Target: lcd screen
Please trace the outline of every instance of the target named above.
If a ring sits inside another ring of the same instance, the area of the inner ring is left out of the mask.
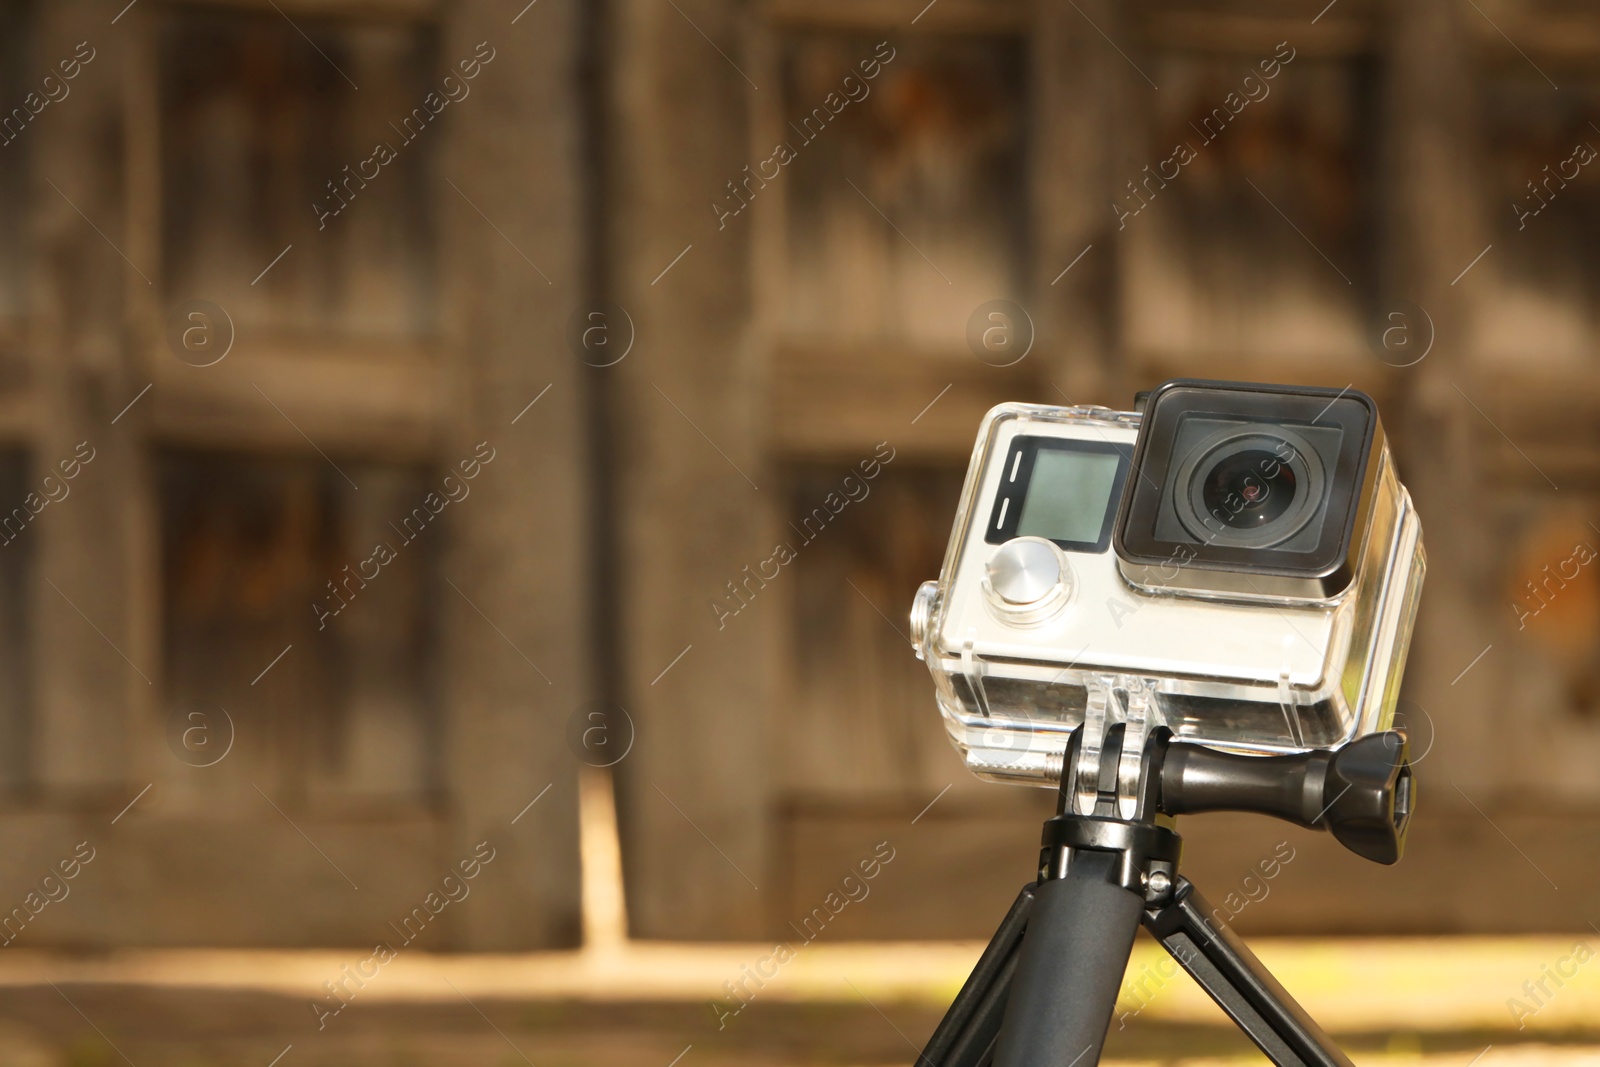
[[[1117,480],[1120,457],[1116,452],[1082,451],[1046,447],[1039,448],[1016,529],[1017,536],[1033,535],[1057,541],[1092,543],[1099,539]]]

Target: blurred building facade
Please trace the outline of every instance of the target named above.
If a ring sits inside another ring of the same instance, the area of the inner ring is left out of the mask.
[[[518,39],[489,5],[65,4],[4,4],[3,293],[7,509],[58,496],[7,540],[7,730],[6,885],[17,902],[81,839],[99,856],[18,944],[368,944],[398,928],[484,840],[496,858],[425,934],[432,947],[525,947],[572,941],[579,930],[575,772],[553,705],[575,706],[587,689],[582,574],[564,561],[581,558],[584,507],[575,362],[541,352],[581,293],[573,11],[553,5]],[[69,482],[58,468],[82,444],[95,455]]]
[[[577,784],[586,707],[625,708],[630,749],[613,768],[632,931],[661,938],[778,937],[885,845],[896,857],[829,937],[981,936],[1029,873],[1044,794],[976,783],[949,747],[903,629],[915,585],[937,573],[977,420],[1001,399],[1128,405],[1134,392],[1173,374],[1359,387],[1376,395],[1425,522],[1431,568],[1401,716],[1424,756],[1411,856],[1396,870],[1367,869],[1328,840],[1243,818],[1194,823],[1189,866],[1219,897],[1290,838],[1297,853],[1246,928],[1301,932],[1584,929],[1594,860],[1570,843],[1600,829],[1600,589],[1594,576],[1596,453],[1592,289],[1600,18],[1563,3],[1316,3],[644,2],[349,0],[0,2],[0,494],[16,504],[0,545],[0,836],[17,862],[0,879],[14,897],[84,838],[106,857],[30,936],[40,944],[351,944],[382,936],[483,840],[496,850],[467,901],[441,909],[431,948],[511,949],[570,943],[578,931]]]

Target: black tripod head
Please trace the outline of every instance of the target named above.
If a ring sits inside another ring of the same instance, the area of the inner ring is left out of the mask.
[[[1062,756],[1058,813],[1044,823],[1037,880],[1023,891],[919,1060],[943,1067],[1035,1067],[1040,1064],[1097,1063],[1137,927],[1142,923],[1278,1067],[1354,1067],[1320,1028],[1288,995],[1178,870],[1182,842],[1169,817],[1223,811],[1254,812],[1329,832],[1345,846],[1366,859],[1392,865],[1402,853],[1414,797],[1407,740],[1400,730],[1364,736],[1338,749],[1269,756],[1237,754],[1177,740],[1164,725],[1149,730],[1138,720],[1075,729]]]

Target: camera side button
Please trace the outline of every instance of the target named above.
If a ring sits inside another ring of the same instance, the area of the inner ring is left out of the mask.
[[[1044,621],[1058,612],[1068,599],[1071,589],[1071,571],[1065,554],[1051,541],[1042,537],[1026,536],[1013,539],[1000,546],[985,564],[983,587],[987,603],[997,616],[1007,623],[1029,625]]]

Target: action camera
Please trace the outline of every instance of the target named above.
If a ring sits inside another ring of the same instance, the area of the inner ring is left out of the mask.
[[[1069,735],[1080,726],[1089,747],[1120,722],[1131,740],[1164,725],[1177,740],[1259,755],[1335,748],[1390,727],[1425,568],[1419,520],[1395,470],[1376,405],[1359,391],[1175,379],[1150,392],[1141,412],[1006,403],[987,413],[980,430],[940,578],[921,587],[912,610],[912,642],[931,671],[947,730],[971,770],[982,778],[1050,786],[1059,783]]]

